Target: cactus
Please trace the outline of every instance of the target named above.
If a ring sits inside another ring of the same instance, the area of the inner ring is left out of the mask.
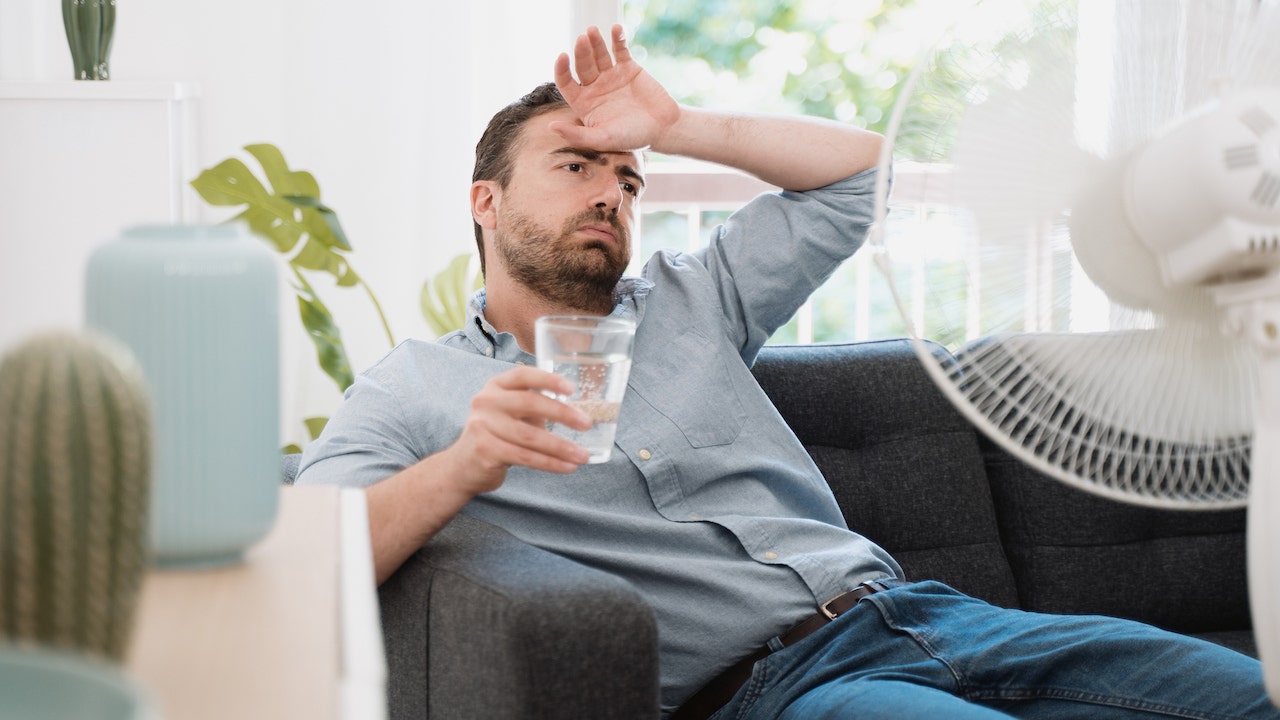
[[[0,638],[122,661],[132,630],[142,578],[147,565],[146,539],[152,460],[152,417],[148,391],[140,368],[124,345],[92,334],[50,333],[26,340],[0,361]]]

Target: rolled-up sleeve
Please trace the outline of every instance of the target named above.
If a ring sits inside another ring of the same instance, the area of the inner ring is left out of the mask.
[[[330,419],[320,437],[305,448],[300,463],[297,484],[334,484],[355,487],[368,487],[414,464],[419,459],[415,439],[408,434],[411,426],[405,419],[402,403],[403,392],[397,390],[397,380],[386,365],[395,365],[397,359],[395,351],[371,370],[358,376],[355,383],[346,391],[343,402]]]
[[[713,232],[708,246],[693,253],[706,267],[717,287],[730,329],[734,333],[743,359],[749,364],[774,331],[789,321],[792,315],[864,242],[874,218],[876,172],[873,168],[841,181],[807,192],[784,191],[760,195],[735,213]]]

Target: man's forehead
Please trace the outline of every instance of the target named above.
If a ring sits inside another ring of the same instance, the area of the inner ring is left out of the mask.
[[[612,157],[638,169],[643,168],[643,155],[641,151],[612,151],[604,152],[587,147],[571,146],[564,137],[550,128],[550,124],[555,121],[568,121],[581,125],[580,119],[568,107],[547,112],[529,119],[522,131],[524,147],[541,155],[562,154],[567,151],[587,152],[598,155]]]

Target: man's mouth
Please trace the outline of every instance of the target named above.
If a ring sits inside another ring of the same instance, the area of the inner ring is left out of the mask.
[[[611,243],[615,243],[619,240],[612,226],[607,223],[593,223],[579,227],[579,232],[583,233],[597,240],[602,240]]]

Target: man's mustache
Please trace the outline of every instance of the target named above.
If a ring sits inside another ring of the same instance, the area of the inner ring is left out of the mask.
[[[619,241],[630,241],[629,231],[617,215],[600,208],[592,208],[573,217],[566,224],[566,234],[570,233],[587,224],[596,223],[607,223],[611,228]]]

